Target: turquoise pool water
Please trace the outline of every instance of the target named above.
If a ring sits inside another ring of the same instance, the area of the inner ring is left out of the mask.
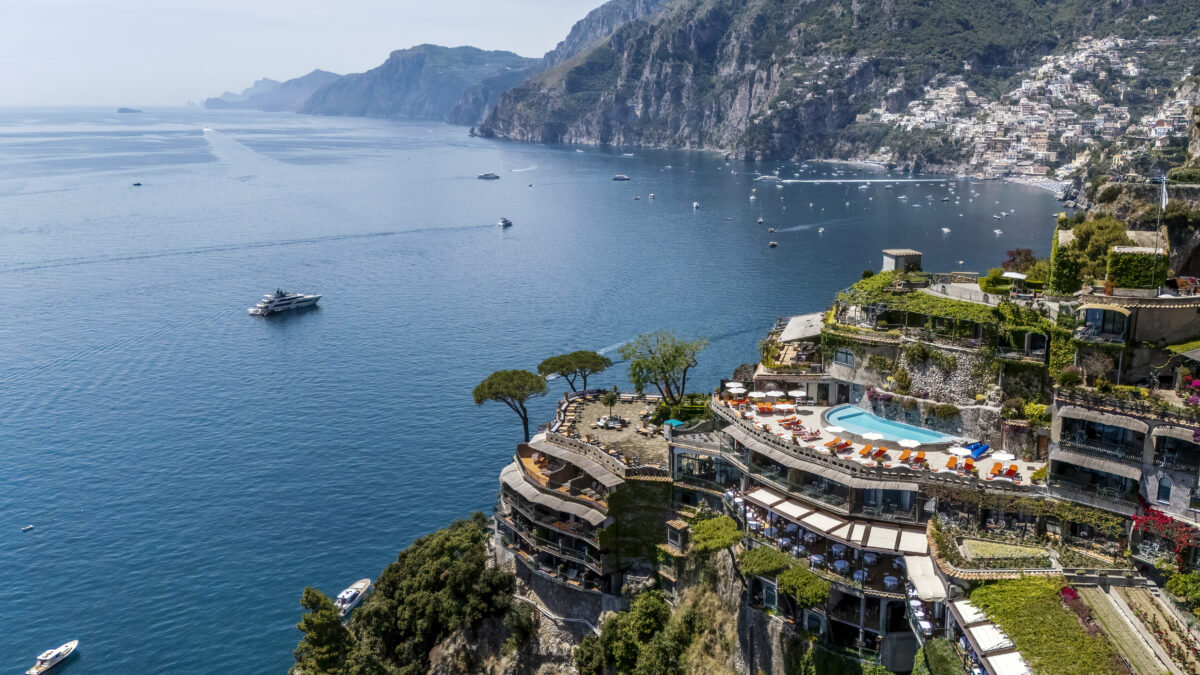
[[[871,432],[881,433],[886,440],[895,442],[904,439],[913,439],[925,444],[953,442],[954,437],[942,433],[879,417],[854,405],[844,405],[829,410],[825,417],[830,424],[840,426],[852,433],[862,435]]]

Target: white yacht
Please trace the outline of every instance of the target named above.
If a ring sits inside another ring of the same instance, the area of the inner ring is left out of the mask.
[[[66,659],[73,653],[78,646],[79,640],[73,640],[55,649],[46,650],[38,656],[34,666],[26,671],[26,675],[39,675],[46,672]]]
[[[310,295],[294,293],[286,293],[280,289],[271,294],[265,295],[256,305],[248,309],[248,313],[252,315],[264,316],[275,313],[315,305],[321,297],[320,295]]]
[[[355,606],[361,602],[371,585],[371,579],[360,579],[349,587],[341,592],[335,600],[335,604],[341,616],[345,617]]]

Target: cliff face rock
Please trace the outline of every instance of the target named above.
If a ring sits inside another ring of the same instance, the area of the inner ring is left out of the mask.
[[[203,107],[211,109],[218,109],[242,107],[240,104],[252,97],[269,91],[280,84],[280,82],[269,78],[261,78],[240,93],[225,92],[218,97],[206,99],[203,103]]]
[[[536,61],[503,51],[486,51],[471,47],[450,48],[431,45],[420,45],[412,48],[393,52],[382,65],[364,73],[347,75],[335,82],[316,90],[301,109],[302,113],[375,117],[442,120],[453,109],[463,92],[486,79],[508,72],[529,67]]]
[[[447,114],[446,121],[455,124],[473,125],[482,123],[498,103],[502,95],[553,66],[566,61],[612,35],[615,31],[629,22],[656,14],[668,4],[669,0],[611,0],[588,13],[583,19],[574,24],[567,37],[539,60],[522,70],[515,70],[488,78],[464,91],[452,110]]]
[[[293,112],[298,111],[315,91],[338,80],[341,76],[334,73],[318,69],[298,78],[264,87],[258,86],[265,80],[260,80],[256,85],[246,91],[257,90],[252,95],[242,97],[236,101],[225,101],[221,99],[207,99],[204,104],[206,108],[230,108],[247,109],[274,112],[286,111]],[[272,79],[265,82],[274,82]]]
[[[962,75],[976,88],[992,91],[1060,44],[1112,23],[1113,17],[1133,5],[1122,3],[1098,6],[1085,0],[1048,0],[1042,4],[1011,0],[983,3],[888,0],[879,3],[833,0],[685,0],[670,4],[656,14],[633,19],[615,30],[613,34],[504,95],[482,126],[483,134],[525,141],[721,149],[746,157],[830,156],[836,144],[848,153],[885,144],[887,129],[858,122],[859,115],[874,109],[899,110],[922,94],[924,85],[937,74]]]

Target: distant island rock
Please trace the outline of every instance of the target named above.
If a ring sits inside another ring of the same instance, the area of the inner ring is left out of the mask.
[[[123,107],[119,107],[116,111],[118,113],[141,113],[144,112],[140,109]]]

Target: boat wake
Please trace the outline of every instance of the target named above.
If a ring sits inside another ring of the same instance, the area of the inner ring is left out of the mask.
[[[521,172],[525,172],[535,170],[538,168],[536,165],[530,167],[518,169],[512,169],[509,171],[514,173]]]

